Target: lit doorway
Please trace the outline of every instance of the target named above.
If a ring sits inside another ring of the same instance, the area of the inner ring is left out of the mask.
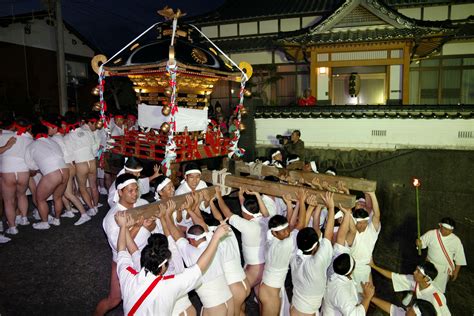
[[[386,105],[386,75],[384,66],[372,66],[370,67],[346,67],[332,68],[331,95],[332,105]],[[349,93],[349,82],[351,73],[356,73],[360,80],[360,90],[356,97],[352,97]]]

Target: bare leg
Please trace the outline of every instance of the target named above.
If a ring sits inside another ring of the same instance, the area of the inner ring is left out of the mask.
[[[263,262],[262,264],[256,265],[247,265],[246,269],[245,270],[246,276],[251,288],[252,288],[260,284],[263,276],[264,266]]]
[[[121,301],[121,293],[119,281],[118,276],[116,271],[117,269],[117,264],[112,260],[112,268],[111,273],[110,288],[108,297],[101,300],[96,307],[94,312],[94,316],[100,316],[105,315],[108,311],[116,307]]]
[[[237,316],[241,315],[241,311],[245,312],[245,306],[243,306],[246,298],[247,298],[250,293],[251,289],[247,279],[246,279],[242,282],[245,282],[245,287],[241,282],[237,282],[229,285],[229,287],[232,293],[234,305],[234,315]]]
[[[228,314],[228,309],[225,304],[221,304],[210,308],[202,308],[202,312],[201,315],[206,316],[227,316]]]
[[[48,218],[49,208],[47,202],[48,197],[55,192],[55,191],[61,184],[63,180],[60,172],[61,171],[57,170],[42,177],[37,187],[36,197],[38,204],[38,208],[41,218],[43,222],[48,222]],[[61,211],[62,209],[62,200],[61,205],[57,205],[55,200],[55,210],[57,214],[56,206],[60,206]]]
[[[89,170],[88,162],[82,162],[76,164],[76,177],[79,189],[79,191],[84,201],[91,210],[94,206],[93,202],[89,193],[87,189],[87,182]]]
[[[97,169],[96,160],[93,160],[89,161],[89,167],[88,178],[90,186],[92,200],[95,207],[98,205],[99,198],[99,194],[97,184]]]
[[[2,193],[5,206],[5,211],[9,227],[15,227],[15,215],[17,202],[16,197],[16,178],[15,173],[3,173],[1,178],[2,182],[2,189],[3,189]]]
[[[189,306],[186,310],[186,315],[183,311],[179,316],[186,316],[184,315],[191,316],[197,316],[197,312],[194,306],[193,305]]]
[[[29,177],[29,172],[18,172],[17,174],[16,193],[16,197],[18,202],[18,208],[22,216],[25,217],[27,216],[28,206],[28,200],[26,195],[27,187],[28,189]]]
[[[115,175],[113,175],[109,173],[105,173],[104,175],[104,179],[105,187],[107,190],[107,192],[110,188],[110,187],[115,179]]]
[[[312,313],[314,314],[309,314],[298,311],[294,306],[291,306],[290,311],[290,316],[313,316],[316,314]]]
[[[37,207],[36,195],[36,191],[37,187],[34,177],[30,177],[29,180],[28,184],[28,188],[29,188],[31,193],[32,199],[33,204]]]
[[[63,201],[62,199],[67,186],[68,181],[69,177],[69,170],[68,168],[64,168],[59,171],[61,176],[61,180],[60,184],[56,187],[53,193],[53,197],[55,209],[55,217],[59,219],[63,209]]]
[[[260,306],[262,316],[278,316],[280,311],[281,300],[279,295],[280,291],[280,288],[275,288],[268,286],[264,283],[261,283],[259,291],[259,299],[261,303]]]
[[[85,214],[87,212],[86,211],[80,201],[74,193],[74,177],[76,174],[76,170],[75,166],[71,164],[67,164],[69,168],[69,177],[64,195],[67,199],[73,203],[73,204],[81,214]]]

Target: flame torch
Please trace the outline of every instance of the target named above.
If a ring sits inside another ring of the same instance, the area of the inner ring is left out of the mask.
[[[417,234],[419,240],[421,236],[420,220],[420,216],[419,199],[419,188],[421,185],[421,183],[419,179],[415,178],[413,178],[413,185],[415,188],[416,197],[416,201],[417,221]],[[417,247],[418,249],[418,255],[422,256],[421,255],[421,247]]]

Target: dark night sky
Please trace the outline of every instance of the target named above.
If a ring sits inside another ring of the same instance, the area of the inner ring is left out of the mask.
[[[190,16],[205,13],[213,10],[222,4],[225,0],[62,0],[63,14],[64,19],[101,51],[110,56],[121,48],[155,22],[162,21],[162,17],[155,12],[167,5],[175,9],[179,8]],[[46,8],[41,4],[48,1],[32,0],[0,0],[0,17],[4,18],[13,14],[20,14],[43,10]]]

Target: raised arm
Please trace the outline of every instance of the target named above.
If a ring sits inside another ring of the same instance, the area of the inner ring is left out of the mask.
[[[269,213],[265,205],[259,192],[253,191],[246,191],[245,193],[249,195],[254,195],[256,198],[259,206],[260,212],[263,216],[264,217],[269,217]]]
[[[351,221],[352,223],[352,215],[350,210],[345,208],[344,209],[340,203],[339,205],[339,209],[344,213],[343,220],[340,226],[337,234],[336,243],[340,245],[345,246],[345,244],[348,232],[349,232],[349,226]]]
[[[334,230],[334,214],[335,216],[334,198],[333,200],[334,193],[330,192],[326,192],[324,196],[322,196],[322,198],[328,210],[328,214],[326,224],[325,230],[324,237],[330,241],[332,241]]]
[[[367,193],[370,197],[371,202],[373,211],[372,222],[374,226],[377,231],[380,229],[380,210],[377,198],[375,192],[367,192]]]
[[[297,196],[299,203],[298,221],[296,225],[295,229],[300,230],[304,228],[305,227],[306,217],[306,200],[308,195],[306,190],[301,189],[300,191],[299,189]]]
[[[318,203],[312,215],[313,219],[313,228],[316,232],[318,236],[319,237],[320,237],[322,233],[320,227],[320,217],[322,209],[323,206],[319,204]],[[317,198],[315,195],[311,195],[310,199],[314,199],[314,202],[316,202]],[[308,220],[308,225],[309,223],[309,218]]]
[[[378,272],[383,276],[388,279],[392,279],[392,276],[393,272],[382,268],[376,265],[372,259],[369,264],[370,267]]]
[[[287,219],[291,226],[294,210],[293,205],[290,194],[286,194],[282,196],[283,201],[284,201],[287,208]],[[294,222],[293,225],[294,227]]]
[[[160,221],[162,226],[164,235],[167,237],[171,236],[169,227],[168,226],[166,218],[167,218],[166,211],[167,210],[166,205],[162,203],[162,204],[159,205],[159,210],[156,215]]]
[[[230,230],[230,226],[226,224],[221,224],[215,231],[209,244],[206,249],[201,255],[198,260],[197,264],[203,274],[207,269],[211,263],[214,256],[216,252],[221,238],[227,234]]]
[[[195,198],[193,206],[188,210],[188,214],[190,215],[192,220],[194,224],[200,225],[207,233],[208,231],[208,226],[205,222],[202,216],[201,217],[199,206],[202,201],[199,196],[195,196]]]
[[[378,298],[374,296],[371,301],[373,303],[378,307],[384,311],[385,312],[389,314],[390,314],[391,306],[392,304],[389,302],[382,299]]]
[[[127,226],[126,239],[126,246],[130,254],[132,254],[139,250],[139,249],[133,238],[131,237],[129,229],[134,225],[134,221],[130,214],[126,214],[127,221],[126,226]]]
[[[123,251],[127,250],[127,235],[129,232],[127,226],[127,221],[126,212],[124,211],[120,211],[115,214],[115,220],[117,224],[120,228],[119,234],[117,242],[117,252]]]
[[[184,235],[182,231],[176,227],[176,226],[172,217],[173,212],[176,211],[176,205],[174,201],[170,200],[169,200],[166,205],[166,223],[171,235],[176,242],[179,239],[184,237]]]
[[[226,218],[230,218],[233,214],[232,212],[225,202],[222,195],[221,188],[217,186],[216,185],[216,189],[215,200],[211,200],[213,205],[216,200],[218,204],[221,211],[221,212],[214,205],[216,213],[215,215],[213,210],[213,213],[214,217],[220,222],[224,219],[221,213],[222,212]]]

